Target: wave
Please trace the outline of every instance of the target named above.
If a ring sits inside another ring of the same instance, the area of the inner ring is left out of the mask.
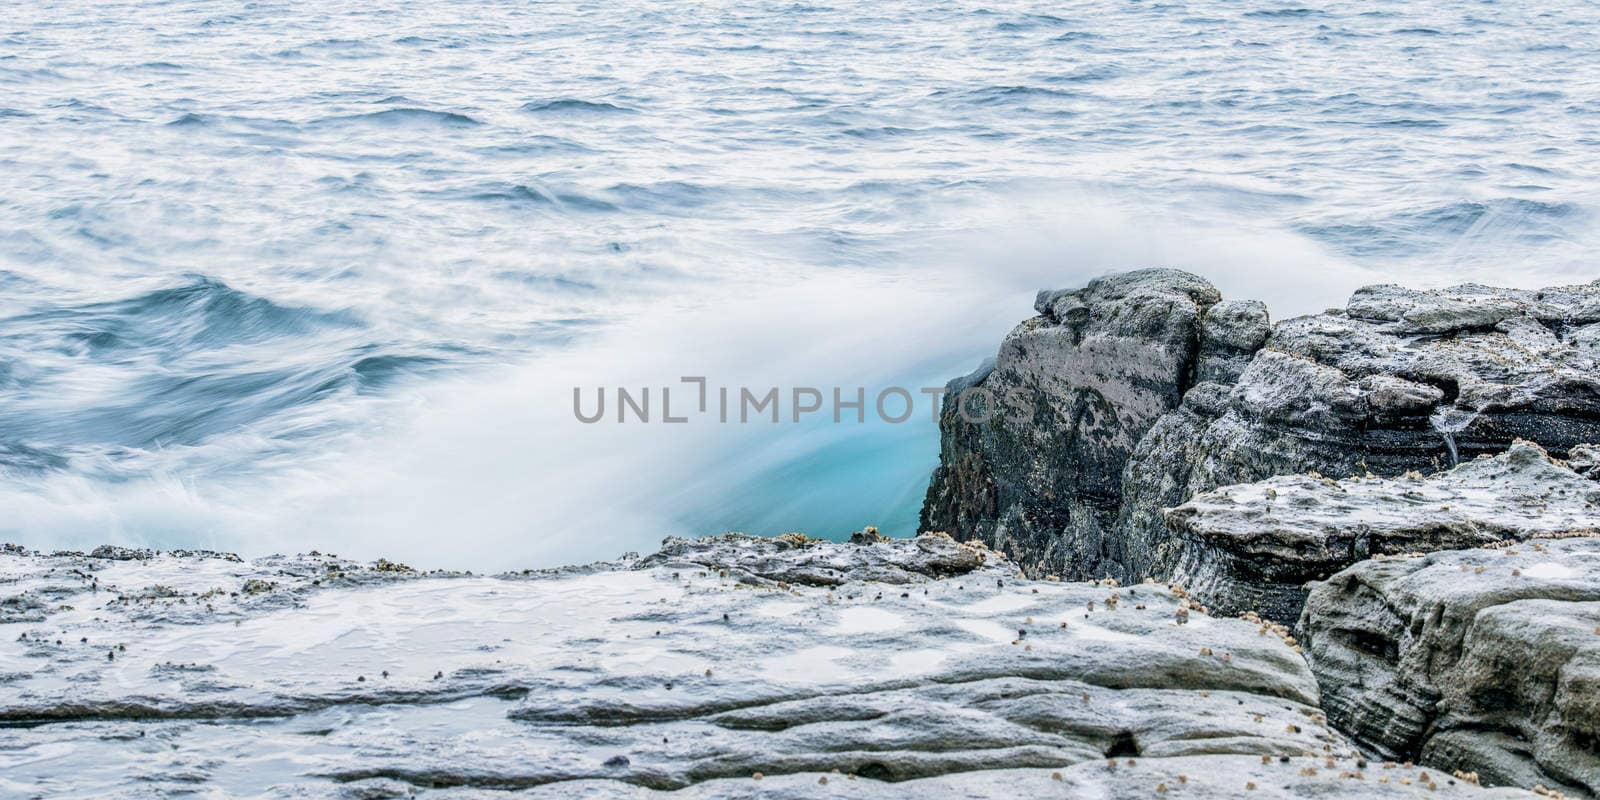
[[[610,212],[618,210],[618,205],[604,199],[569,190],[553,190],[535,183],[510,183],[494,182],[465,191],[453,190],[441,192],[441,196],[456,197],[463,196],[470,201],[502,203],[517,207],[547,208],[558,211],[597,212]]]
[[[158,352],[169,358],[180,358],[196,352],[283,337],[304,335],[320,327],[355,327],[361,325],[351,314],[282,306],[264,298],[249,295],[205,275],[192,274],[177,286],[155,290],[129,299],[53,307],[0,320],[0,342],[16,344],[24,340],[37,347],[95,355],[112,354],[130,349]]]
[[[635,113],[634,109],[602,101],[590,101],[567,98],[540,102],[536,101],[525,103],[520,109],[525,112],[540,114],[630,114]]]
[[[405,376],[429,374],[460,360],[459,353],[359,341],[366,326],[351,313],[286,306],[236,290],[213,278],[193,274],[182,283],[122,300],[51,307],[0,320],[0,470],[62,469],[86,459],[108,466],[159,449],[196,446],[214,437],[252,427],[286,411],[301,409],[338,394],[362,395],[380,392]]]
[[[1377,120],[1365,123],[1366,127],[1383,128],[1431,128],[1435,129],[1448,127],[1448,123],[1442,120],[1430,119],[1403,119]]]
[[[655,211],[672,210],[687,210],[705,207],[715,202],[722,193],[719,189],[686,181],[663,181],[649,184],[620,183],[609,187],[608,192],[626,201],[631,206]]]
[[[1009,104],[1034,99],[1078,99],[1084,96],[1076,91],[1024,85],[995,85],[964,92],[965,97],[975,105]],[[946,92],[940,91],[935,96]]]
[[[0,531],[60,547],[112,539],[125,544],[188,544],[257,553],[339,544],[342,554],[410,559],[463,568],[517,568],[583,561],[648,548],[661,537],[738,529],[754,533],[805,532],[834,537],[872,523],[895,534],[911,533],[938,447],[929,405],[907,423],[740,425],[582,425],[571,416],[573,386],[662,387],[694,374],[730,386],[937,386],[980,360],[1015,322],[1030,314],[1034,289],[1078,285],[1104,271],[1155,263],[1191,268],[1215,279],[1229,296],[1262,298],[1283,315],[1313,310],[1372,277],[1324,257],[1303,240],[1186,228],[1115,212],[1105,196],[1078,188],[1062,193],[1009,192],[981,211],[964,205],[924,209],[931,232],[978,214],[992,221],[965,235],[931,237],[874,269],[770,276],[666,296],[619,313],[567,346],[547,348],[491,373],[453,371],[426,384],[397,382],[384,391],[406,414],[319,459],[298,458],[290,471],[182,482],[158,473],[119,482],[84,482],[77,472],[56,471],[0,487]],[[780,253],[753,250],[746,256],[782,264]],[[303,392],[311,378],[293,374],[286,385]],[[182,387],[236,393],[239,385]],[[218,431],[227,417],[194,421]],[[1281,269],[1285,262],[1307,265],[1303,274]],[[382,364],[405,375],[414,364]],[[225,431],[196,447],[228,441]]]
[[[1073,24],[1070,20],[1052,15],[1046,14],[1024,14],[1021,19],[1004,21],[996,24],[995,29],[1002,32],[1016,32],[1033,30],[1042,28],[1059,27]]]
[[[475,127],[483,124],[479,120],[466,114],[413,107],[401,107],[366,113],[322,118],[310,123],[313,127],[335,125],[376,125],[388,127],[430,127],[453,128]]]
[[[1355,256],[1401,256],[1410,257],[1468,247],[1500,247],[1543,243],[1560,240],[1576,240],[1591,227],[1590,215],[1583,206],[1572,202],[1548,202],[1517,198],[1499,198],[1483,201],[1466,201],[1398,211],[1372,221],[1301,225],[1299,230]]]
[[[1243,17],[1249,19],[1297,19],[1324,16],[1328,13],[1320,9],[1300,7],[1291,7],[1293,8],[1262,9],[1246,12]]]

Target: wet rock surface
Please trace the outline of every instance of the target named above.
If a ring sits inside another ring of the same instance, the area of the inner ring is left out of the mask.
[[[958,798],[1005,800],[1020,797],[1059,798],[1372,798],[1535,798],[1532,793],[1511,789],[1487,789],[1436,770],[1348,759],[1300,757],[1285,760],[1244,756],[1202,756],[1192,757],[1121,759],[1080,763],[1058,769],[1015,769],[956,774],[896,783],[885,783],[836,775],[800,775],[711,781],[683,790],[665,793],[615,782],[588,781],[534,790],[528,796],[539,798],[571,797],[565,791],[604,800],[729,800],[748,798],[903,798],[907,800]]]
[[[680,790],[684,797],[890,795],[954,791],[989,797],[1029,780],[1059,794],[1090,790],[1140,797],[1182,774],[1216,796],[1258,780],[1265,791],[1356,794],[1357,753],[1325,724],[1311,671],[1290,644],[1252,623],[1208,617],[1166,586],[1028,581],[992,552],[937,536],[856,544],[732,537],[668,541],[662,554],[585,567],[495,576],[423,572],[394,563],[357,564],[321,554],[243,561],[216,554],[43,554],[10,546],[0,556],[0,596],[34,598],[26,614],[0,623],[0,791],[18,796],[89,797],[197,792],[212,796],[404,796],[413,792],[480,795],[529,790],[537,796],[627,796]]]
[[[851,542],[883,546],[847,548],[823,546],[824,542],[798,534],[786,534],[774,538],[732,534],[706,539],[670,538],[664,541],[660,551],[639,561],[636,568],[673,567],[702,568],[733,572],[739,579],[756,584],[790,583],[811,586],[837,586],[854,580],[901,584],[954,576],[981,570],[1000,578],[1020,576],[1015,566],[1003,559],[996,559],[983,548],[959,545],[949,537],[923,536],[908,541],[886,539],[870,528],[854,535]]]
[[[1563,538],[1538,538],[1495,548],[1437,552],[1421,556],[1367,560],[1335,575],[1310,591],[1301,625],[1329,717],[1379,757],[1416,760],[1444,769],[1471,769],[1487,783],[1550,787],[1570,794],[1591,796],[1600,790],[1600,559],[1600,539],[1582,535]]]
[[[1299,619],[1306,592],[1304,585],[1374,556],[1473,548],[1540,535],[1571,532],[1600,525],[1600,486],[1555,461],[1536,445],[1521,441],[1500,455],[1476,459],[1428,477],[1413,472],[1394,480],[1374,477],[1339,480],[1307,475],[1285,476],[1203,492],[1165,515],[1181,549],[1172,578],[1219,615],[1237,615],[1252,611],[1291,626]]]
[[[1428,292],[1380,285],[1358,290],[1345,308],[1270,324],[1260,304],[1223,299],[1201,279],[1186,273],[1152,270],[1102,278],[1081,291],[1042,293],[1037,315],[1007,336],[992,370],[971,376],[962,385],[1033,399],[1034,414],[972,422],[950,405],[942,416],[941,463],[931,482],[921,525],[1003,549],[1030,574],[1130,580],[1170,577],[1182,552],[1167,526],[1162,512],[1214,487],[1312,471],[1334,476],[1435,471],[1480,454],[1501,452],[1518,438],[1533,440],[1560,458],[1578,444],[1600,440],[1600,284],[1527,291],[1468,285]]]

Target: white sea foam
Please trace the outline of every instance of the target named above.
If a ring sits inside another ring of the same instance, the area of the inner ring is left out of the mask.
[[[41,546],[83,547],[107,541],[261,551],[318,547],[474,568],[532,566],[649,548],[660,536],[736,529],[837,535],[869,523],[908,533],[937,448],[935,428],[920,414],[904,425],[580,426],[569,415],[572,386],[658,386],[695,373],[735,386],[935,385],[974,366],[1029,309],[1034,289],[1071,286],[1113,269],[1168,265],[1206,274],[1229,296],[1266,299],[1278,318],[1339,304],[1357,284],[1383,280],[1429,287],[1468,279],[1529,287],[1590,279],[1595,238],[1582,69],[1596,58],[1588,24],[1559,24],[1533,7],[1432,4],[1374,11],[1365,3],[1335,2],[1310,16],[1228,4],[1063,9],[1019,1],[981,10],[900,2],[829,7],[756,6],[736,21],[706,8],[592,7],[555,2],[533,17],[485,6],[468,19],[432,4],[374,17],[365,6],[323,6],[314,22],[279,8],[171,4],[133,15],[117,5],[16,8],[0,77],[0,152],[10,181],[0,220],[0,537]]]

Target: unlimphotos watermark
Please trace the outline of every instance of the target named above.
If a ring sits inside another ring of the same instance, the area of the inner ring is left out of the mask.
[[[925,406],[927,418],[936,424],[945,405],[954,399],[954,411],[966,422],[980,425],[1004,413],[1008,419],[1027,420],[1035,413],[1030,394],[1024,391],[999,392],[979,385],[956,388],[950,386],[910,388],[890,385],[870,392],[867,387],[763,386],[712,386],[705,376],[682,376],[679,386],[629,388],[623,387],[572,387],[572,408],[575,419],[588,425],[604,422],[685,424],[695,421],[748,424],[752,422],[795,423],[831,418],[833,423],[866,423],[870,415],[890,425],[904,423],[917,416],[919,405]]]

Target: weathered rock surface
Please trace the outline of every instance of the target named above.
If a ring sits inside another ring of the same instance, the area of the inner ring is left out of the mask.
[[[1172,270],[1146,270],[1104,277],[1077,291],[1041,292],[1035,306],[1040,315],[1023,323],[1007,336],[993,364],[948,386],[952,396],[977,386],[965,415],[959,402],[947,401],[941,415],[942,453],[921,517],[924,530],[943,530],[964,539],[981,539],[1016,556],[1032,573],[1100,577],[1103,532],[1113,526],[1121,506],[1123,465],[1152,424],[1176,407],[1193,381],[1201,358],[1202,317],[1222,299],[1216,290],[1200,277]],[[1233,307],[1216,318],[1221,337],[1205,350],[1220,370],[1250,344],[1264,320],[1252,316],[1253,309]]]
[[[1479,458],[1425,478],[1416,472],[1394,480],[1374,477],[1337,480],[1306,475],[1281,477],[1204,492],[1167,513],[1167,521],[1181,548],[1172,578],[1217,613],[1230,616],[1252,611],[1288,625],[1298,621],[1306,592],[1304,585],[1374,556],[1481,547],[1505,541],[1592,528],[1600,524],[1600,485],[1551,460],[1539,446],[1521,441],[1499,456]]]
[[[1201,278],[1157,269],[1102,278],[1081,291],[1042,293],[1036,316],[1006,337],[992,371],[967,380],[975,388],[1032,399],[1033,415],[1001,415],[975,424],[962,418],[952,401],[942,417],[941,464],[933,476],[920,524],[1002,549],[1030,573],[1085,578],[1107,575],[1127,581],[1171,575],[1181,551],[1161,512],[1211,488],[1296,473],[1400,475],[1411,470],[1436,470],[1527,438],[1563,458],[1574,445],[1600,438],[1600,284],[1527,291],[1469,285],[1425,292],[1384,285],[1358,290],[1345,309],[1269,324],[1260,304],[1223,301]]]
[[[1016,769],[961,773],[896,783],[856,780],[837,775],[792,775],[759,779],[720,779],[667,793],[617,782],[583,781],[531,790],[527,795],[537,798],[587,797],[602,800],[777,800],[824,797],[863,800],[961,798],[969,800],[1012,800],[1016,798],[1198,798],[1202,800],[1244,798],[1482,798],[1535,798],[1531,793],[1513,789],[1486,789],[1431,769],[1378,764],[1342,759],[1329,766],[1324,758],[1261,759],[1248,756],[1191,756],[1090,762],[1055,769]]]
[[[1316,682],[1298,652],[1251,623],[1207,617],[1165,587],[1029,581],[992,552],[937,536],[856,544],[731,536],[666,542],[661,555],[585,567],[489,577],[420,572],[387,561],[367,566],[317,554],[246,561],[218,554],[103,551],[99,556],[37,553],[10,546],[0,553],[0,595],[26,610],[0,624],[0,790],[8,796],[389,796],[436,790],[468,795],[533,790],[536,796],[634,796],[681,789],[685,797],[1014,795],[1019,781],[1059,794],[1145,795],[1185,774],[1194,793],[1220,797],[1253,782],[1279,795],[1357,796],[1379,777],[1321,717]],[[1337,775],[1365,771],[1365,782]]]
[[[1312,588],[1301,624],[1329,717],[1380,757],[1416,760],[1439,768],[1476,770],[1485,782],[1526,786],[1543,785],[1573,794],[1600,794],[1600,574],[1600,539],[1586,537],[1537,539],[1493,549],[1443,551],[1416,557],[1363,561]]]

